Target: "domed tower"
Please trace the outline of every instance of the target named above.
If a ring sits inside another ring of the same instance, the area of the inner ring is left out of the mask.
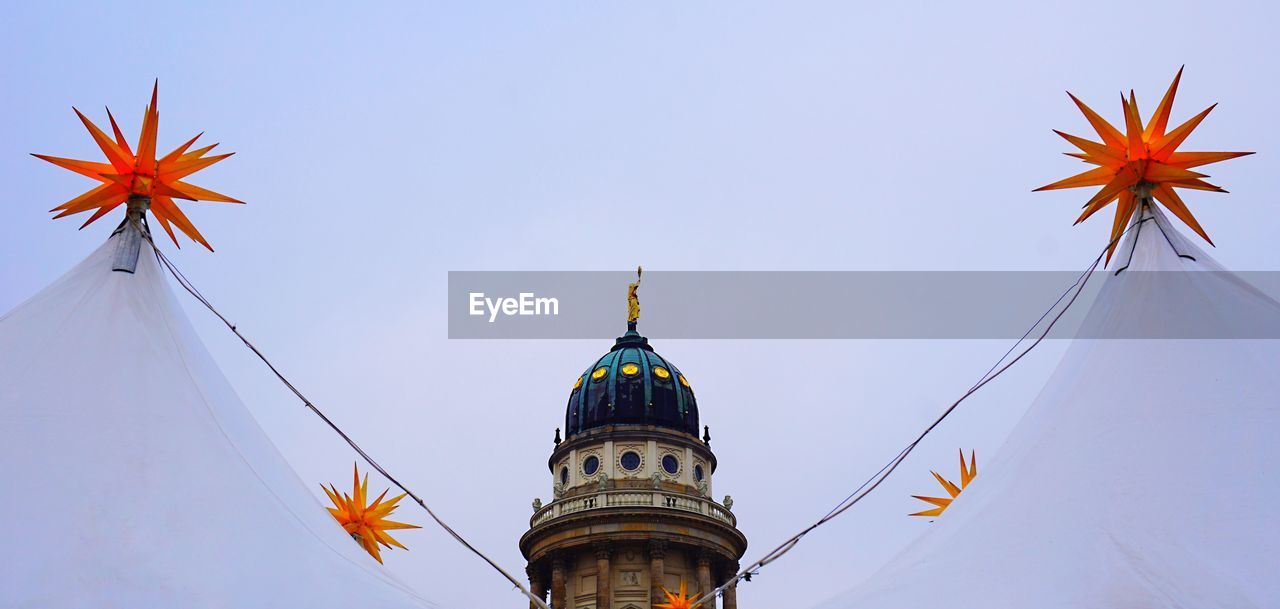
[[[553,478],[554,500],[545,506],[537,499],[530,527],[520,540],[532,591],[542,596],[550,592],[552,609],[649,609],[665,601],[664,588],[675,592],[683,581],[691,592],[706,593],[735,575],[748,541],[738,529],[728,496],[723,504],[711,499],[717,460],[710,447],[709,431],[700,438],[697,402],[691,384],[674,364],[657,354],[635,327],[638,316],[637,282],[631,285],[628,331],[576,379],[567,403],[563,442],[557,429],[556,444],[548,462]],[[723,594],[722,608],[736,609],[736,590],[731,588]]]

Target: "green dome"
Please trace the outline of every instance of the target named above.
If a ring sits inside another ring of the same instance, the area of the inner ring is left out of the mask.
[[[584,371],[575,384],[568,401],[565,426],[566,438],[593,428],[611,425],[651,425],[676,430],[697,436],[699,431],[698,411],[694,394],[688,382],[675,366],[656,353],[648,343],[648,339],[639,335],[633,323],[626,334],[617,339],[612,349]]]

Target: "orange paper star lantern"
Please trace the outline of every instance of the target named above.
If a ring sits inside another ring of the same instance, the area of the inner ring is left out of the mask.
[[[352,495],[341,493],[333,486],[327,487],[321,486],[335,507],[327,509],[349,534],[372,556],[382,564],[379,544],[389,549],[393,547],[408,549],[386,532],[389,530],[422,528],[416,525],[392,521],[386,519],[397,507],[398,502],[407,494],[402,494],[388,500],[384,500],[389,489],[385,490],[371,503],[366,504],[368,487],[368,476],[361,482],[358,466],[353,466],[353,490]]]
[[[692,597],[687,594],[687,585],[682,579],[679,588],[679,594],[673,594],[664,587],[663,591],[668,602],[655,605],[655,609],[698,609],[702,604],[692,604],[696,597]]]
[[[1035,191],[1096,186],[1102,187],[1084,206],[1084,211],[1074,223],[1078,224],[1113,202],[1118,202],[1107,257],[1108,262],[1129,222],[1144,200],[1152,197],[1212,245],[1212,241],[1174,189],[1190,189],[1222,192],[1226,191],[1203,180],[1209,175],[1190,170],[1197,167],[1250,154],[1252,152],[1178,152],[1178,148],[1216,105],[1212,106],[1175,128],[1167,131],[1172,106],[1182,74],[1181,68],[1149,121],[1143,125],[1134,93],[1121,97],[1126,128],[1123,132],[1112,125],[1073,95],[1067,92],[1102,140],[1098,142],[1056,131],[1061,136],[1081,151],[1066,154],[1098,167],[1040,188]]]
[[[931,504],[935,506],[935,508],[911,514],[911,516],[920,516],[931,517],[940,516],[977,475],[976,458],[976,451],[971,451],[970,460],[967,466],[961,449],[960,456],[961,482],[958,486],[935,472],[930,472],[942,486],[950,497],[933,497],[913,495],[913,497]]]
[[[153,89],[150,105],[145,110],[141,131],[135,148],[131,148],[109,110],[108,115],[114,138],[105,133],[77,109],[73,109],[107,158],[107,163],[68,159],[37,154],[33,156],[101,182],[99,186],[50,210],[58,218],[90,211],[94,212],[80,228],[85,227],[134,197],[149,197],[151,213],[177,246],[174,227],[212,251],[212,247],[176,204],[175,199],[243,203],[237,199],[182,181],[185,177],[229,157],[234,153],[204,156],[218,144],[190,150],[200,135],[194,137],[164,156],[157,158],[156,151],[159,116],[157,107],[158,81]]]

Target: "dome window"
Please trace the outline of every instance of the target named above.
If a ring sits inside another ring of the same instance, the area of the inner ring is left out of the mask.
[[[600,462],[597,456],[592,455],[586,458],[583,463],[583,471],[586,476],[593,476],[599,469]]]
[[[662,465],[664,470],[669,474],[673,476],[679,473],[680,469],[680,461],[674,456],[669,454],[662,457]]]
[[[694,470],[694,475],[695,481],[699,482],[703,481],[705,473],[703,468],[701,464],[696,464]]]
[[[608,373],[608,369],[602,366],[596,369],[591,373],[591,377],[593,381],[599,381],[605,377]]]
[[[653,366],[653,374],[660,379],[665,380],[669,379],[671,377],[671,373],[664,367],[660,366]]]
[[[687,379],[684,375],[680,375],[679,378],[680,384],[685,387],[691,389],[691,385]]]
[[[570,473],[568,467],[564,465],[560,472],[560,480],[562,485],[567,485],[569,481],[569,477]]]
[[[573,386],[573,390],[577,390],[581,388],[583,382],[582,377],[578,377],[575,382]]]
[[[639,469],[642,463],[642,460],[639,454],[633,451],[627,451],[620,457],[620,464],[623,469],[629,471],[635,471]]]
[[[626,363],[621,366],[621,371],[623,375],[628,376],[635,376],[640,373],[640,368],[637,364],[633,363]]]

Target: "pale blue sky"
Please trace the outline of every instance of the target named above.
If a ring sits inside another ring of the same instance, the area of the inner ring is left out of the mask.
[[[1187,64],[1174,121],[1221,101],[1186,148],[1260,152],[1207,171],[1233,194],[1190,193],[1186,199],[1220,247],[1213,254],[1231,269],[1280,270],[1279,225],[1266,181],[1277,173],[1276,11],[1265,3],[879,3],[405,3],[401,4],[115,3],[14,3],[0,22],[0,179],[10,189],[0,230],[0,310],[8,310],[67,269],[109,235],[114,217],[77,233],[75,220],[50,221],[46,210],[88,188],[88,180],[26,156],[29,151],[93,159],[98,154],[69,106],[104,121],[106,103],[134,134],[153,78],[160,77],[161,145],[171,147],[200,130],[238,155],[192,180],[249,201],[247,207],[196,203],[185,208],[219,252],[185,245],[174,261],[320,404],[478,543],[516,573],[524,566],[516,547],[534,496],[551,496],[545,461],[573,378],[609,345],[599,341],[462,342],[445,340],[445,279],[448,270],[759,269],[1079,269],[1106,240],[1109,219],[1072,227],[1084,191],[1032,194],[1030,189],[1079,170],[1051,127],[1088,135],[1088,127],[1062,90],[1071,89],[1109,118],[1119,120],[1118,93],[1133,87],[1148,112],[1181,64]],[[752,559],[827,509],[895,452],[913,432],[981,374],[1006,345],[993,342],[766,342],[663,341],[653,343],[693,380],[721,462],[715,494],[733,493]],[[958,445],[990,455],[1055,363],[1061,345],[1050,345],[970,403],[868,503],[816,534],[740,592],[747,607],[808,606],[853,585],[929,524],[904,516],[915,507],[907,494],[931,490],[928,468],[953,468]],[[203,312],[188,308],[208,345],[259,419],[307,481],[345,480],[352,457]],[[524,606],[496,577],[437,530],[405,534],[411,552],[390,554],[388,567],[446,607]]]

